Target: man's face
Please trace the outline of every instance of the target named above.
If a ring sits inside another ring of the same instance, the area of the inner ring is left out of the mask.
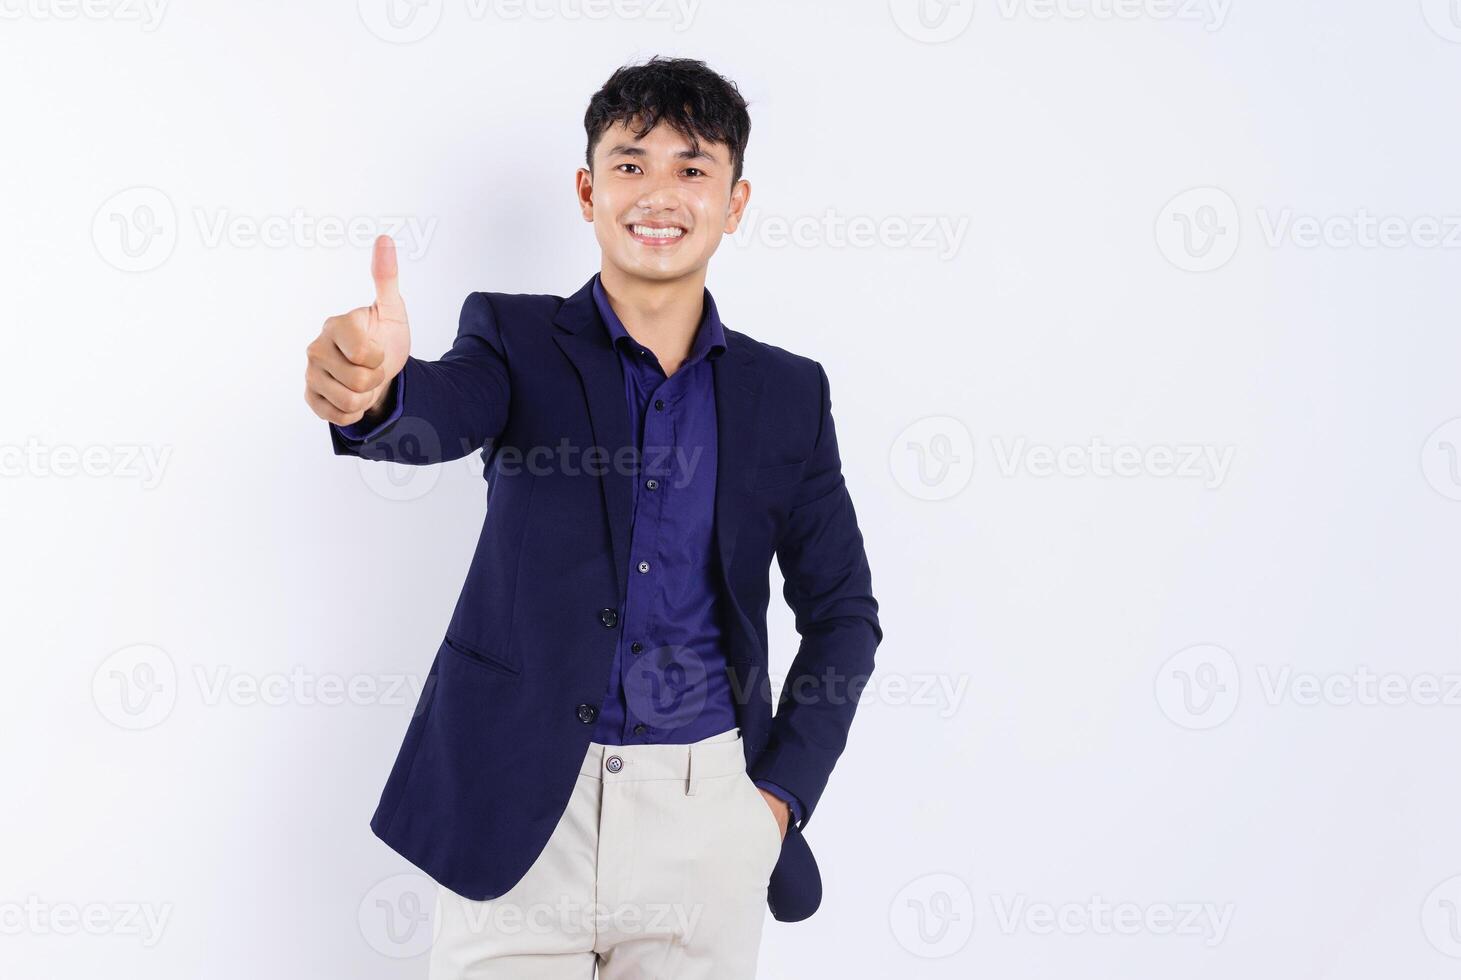
[[[661,123],[641,139],[625,124],[617,123],[605,131],[593,150],[593,170],[580,169],[577,174],[577,191],[583,218],[593,223],[606,267],[611,266],[630,278],[665,282],[701,272],[720,244],[721,235],[735,232],[748,199],[751,186],[744,179],[733,183],[731,154],[725,144],[701,142],[696,148],[688,137]]]

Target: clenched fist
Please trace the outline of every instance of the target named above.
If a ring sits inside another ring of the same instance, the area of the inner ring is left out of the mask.
[[[391,383],[405,363],[410,350],[410,336],[406,308],[398,290],[398,267],[394,241],[383,234],[374,243],[372,270],[376,294],[373,305],[327,319],[319,336],[307,347],[306,400],[317,417],[345,426],[368,416],[375,417],[382,411]]]

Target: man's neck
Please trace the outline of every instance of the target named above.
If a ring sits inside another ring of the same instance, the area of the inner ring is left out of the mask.
[[[615,313],[634,339],[652,351],[667,375],[673,374],[688,356],[704,311],[705,269],[679,279],[667,281],[646,280],[627,276],[619,270],[606,266],[600,271],[600,281]]]

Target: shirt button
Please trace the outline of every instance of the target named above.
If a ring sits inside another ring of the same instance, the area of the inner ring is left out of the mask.
[[[617,614],[615,610],[611,608],[605,608],[600,610],[599,615],[600,621],[605,628],[613,628],[617,623]]]
[[[643,724],[637,724],[633,730],[635,735],[641,736],[645,734],[647,730],[646,726]]]
[[[618,755],[608,757],[605,763],[605,767],[609,773],[617,773],[621,771],[623,767],[623,760]]]
[[[585,724],[591,724],[596,720],[598,712],[597,708],[590,704],[585,703],[578,705],[576,710],[578,719]]]
[[[665,403],[662,399],[656,399],[654,405],[657,410],[661,411],[664,409]]]
[[[637,568],[640,573],[648,573],[650,566],[647,561],[639,561]]]
[[[659,484],[656,479],[648,479],[645,485],[647,489],[654,490],[658,488]]]
[[[643,644],[638,641],[634,641],[631,645],[631,651],[636,654],[642,652],[643,648]]]

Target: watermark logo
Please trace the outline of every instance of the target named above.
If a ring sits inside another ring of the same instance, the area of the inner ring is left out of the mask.
[[[1454,43],[1461,43],[1461,0],[1420,0],[1422,13],[1427,24],[1436,35],[1444,40]]]
[[[626,702],[632,717],[648,721],[652,726],[665,731],[672,731],[690,724],[703,715],[707,703],[708,671],[702,657],[694,650],[684,646],[669,645],[634,653],[631,647],[624,684]],[[649,563],[642,561],[637,567],[639,571],[649,571]]]
[[[104,660],[93,675],[92,686],[93,702],[103,717],[119,727],[130,730],[143,730],[161,723],[171,714],[178,696],[178,674],[172,658],[160,648],[149,644],[137,644],[114,652]]]
[[[1298,669],[1291,664],[1257,663],[1253,668],[1253,682],[1267,707],[1326,708],[1412,708],[1461,707],[1461,671],[1426,672],[1375,671],[1363,663],[1351,669],[1318,672]],[[1204,644],[1181,650],[1166,661],[1156,678],[1156,699],[1164,715],[1182,727],[1195,730],[1214,728],[1229,718],[1235,709],[1243,686],[1240,667],[1231,653],[1216,645]]]
[[[1461,417],[1446,422],[1433,431],[1427,439],[1421,453],[1421,468],[1426,481],[1438,494],[1452,501],[1461,501]]]
[[[952,498],[967,486],[973,475],[975,454],[973,436],[961,420],[950,416],[931,416],[914,421],[894,438],[889,457],[889,469],[897,485],[914,498],[926,501],[940,501]]]
[[[158,268],[170,258],[189,223],[198,245],[206,249],[293,248],[308,249],[369,248],[380,234],[390,234],[407,260],[419,260],[427,253],[439,220],[403,214],[349,215],[313,214],[297,207],[286,213],[246,214],[227,208],[191,208],[182,219],[169,196],[157,188],[140,186],[127,189],[106,200],[93,217],[92,234],[96,250],[104,261],[123,272],[145,272]]]
[[[1449,957],[1461,959],[1461,874],[1450,878],[1436,886],[1424,900],[1421,911],[1421,925],[1427,939],[1436,950]]]
[[[360,18],[368,30],[378,38],[391,44],[409,44],[423,39],[435,30],[441,20],[443,9],[443,0],[358,0],[357,6]]]
[[[949,41],[963,34],[972,23],[975,10],[974,0],[889,0],[890,15],[900,31],[915,42],[934,44]]]
[[[945,500],[957,494],[971,481],[976,451],[994,461],[992,472],[1001,478],[1134,479],[1140,478],[1190,480],[1211,491],[1222,488],[1236,458],[1236,446],[1204,443],[1111,443],[1099,437],[1059,445],[1034,442],[1025,438],[990,437],[987,446],[977,451],[973,437],[960,420],[945,415],[917,420],[894,439],[888,462],[896,484],[917,499],[932,501]]]
[[[144,272],[157,268],[170,257],[177,244],[178,232],[177,214],[169,196],[155,187],[137,186],[118,192],[102,204],[93,217],[92,238],[99,255],[109,264],[123,272]]]
[[[377,445],[370,456],[357,456],[357,467],[362,480],[375,494],[389,501],[406,502],[417,500],[429,494],[439,482],[442,467],[428,464],[442,460],[442,446],[437,430],[423,419],[406,415],[392,425],[390,442]]]
[[[392,958],[403,959],[418,956],[430,949],[440,931],[440,924],[434,913],[438,887],[429,877],[414,873],[404,873],[384,879],[372,886],[363,898],[358,909],[358,918],[361,934],[368,945],[379,954]]]
[[[1368,251],[1410,249],[1437,250],[1461,249],[1461,214],[1423,214],[1410,216],[1378,214],[1365,207],[1329,214],[1306,213],[1291,207],[1257,207],[1251,217],[1262,245],[1272,250],[1291,248],[1303,251],[1356,249]],[[1245,217],[1232,196],[1218,187],[1202,187],[1182,192],[1170,200],[1159,213],[1154,230],[1158,250],[1173,265],[1188,272],[1210,272],[1227,265],[1238,249]]]
[[[1169,720],[1182,727],[1193,730],[1204,730],[1217,727],[1230,718],[1236,709],[1241,691],[1241,680],[1238,665],[1232,654],[1221,646],[1202,644],[1189,647],[1174,654],[1164,663],[1157,675],[1155,689],[1157,704]]]
[[[1176,267],[1191,272],[1210,272],[1225,266],[1236,253],[1241,237],[1241,222],[1236,201],[1225,191],[1216,187],[1198,187],[1182,192],[1169,200],[1157,217],[1155,228],[1156,242],[1161,253]]]
[[[179,698],[186,694],[204,708],[329,708],[348,707],[423,708],[430,699],[436,677],[402,673],[317,673],[298,664],[287,670],[258,673],[238,670],[227,664],[208,666],[194,664],[189,672],[180,672],[171,656],[156,646],[138,643],[113,653],[97,668],[92,681],[93,702],[102,716],[120,727],[137,730],[155,727],[169,718]]]
[[[889,925],[894,938],[903,949],[917,957],[928,959],[944,958],[956,954],[966,946],[972,937],[975,925],[974,899],[969,886],[956,875],[945,873],[931,873],[907,883],[895,896],[889,908]]]

